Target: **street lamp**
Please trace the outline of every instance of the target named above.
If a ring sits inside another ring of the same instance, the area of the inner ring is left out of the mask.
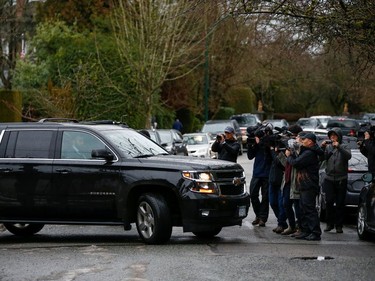
[[[205,40],[205,54],[204,75],[204,115],[205,121],[208,121],[208,109],[209,89],[209,42],[209,38],[211,34],[215,30],[216,26],[224,20],[233,15],[234,14],[230,13],[216,21],[210,28],[207,33]]]

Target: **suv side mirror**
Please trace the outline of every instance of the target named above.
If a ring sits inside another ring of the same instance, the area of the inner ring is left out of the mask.
[[[374,178],[373,179],[373,174],[371,173],[366,173],[362,175],[362,179],[363,181],[368,183],[372,182]]]
[[[91,158],[102,158],[106,160],[107,161],[113,161],[114,159],[114,155],[109,151],[105,149],[95,149],[97,150],[92,150],[91,156],[93,157]]]

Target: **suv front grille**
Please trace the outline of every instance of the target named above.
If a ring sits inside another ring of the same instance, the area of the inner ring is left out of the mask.
[[[215,171],[211,173],[214,175],[215,181],[220,191],[220,195],[241,195],[245,193],[246,189],[245,186],[246,188],[243,172],[242,170],[229,170],[224,171]],[[235,185],[234,182],[235,179],[242,179],[240,184]]]

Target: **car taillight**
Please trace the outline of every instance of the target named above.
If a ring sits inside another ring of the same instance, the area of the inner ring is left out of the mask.
[[[351,129],[349,133],[350,136],[356,136],[356,131],[353,129]]]

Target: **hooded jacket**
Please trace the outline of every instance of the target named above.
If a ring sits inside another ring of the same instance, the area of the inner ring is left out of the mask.
[[[348,175],[348,162],[351,157],[351,150],[348,144],[343,144],[342,141],[343,138],[341,128],[332,128],[328,133],[328,137],[334,132],[338,137],[338,143],[339,143],[338,147],[334,147],[331,143],[324,148],[323,146],[324,154],[324,159],[326,162],[326,169],[325,167],[326,174],[325,179],[332,181],[339,181],[345,179],[347,179]]]

